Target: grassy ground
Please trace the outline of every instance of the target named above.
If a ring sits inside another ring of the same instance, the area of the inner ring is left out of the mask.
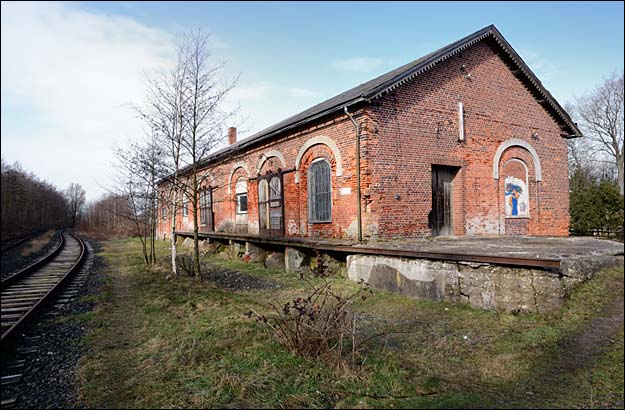
[[[576,351],[579,337],[592,330],[593,319],[604,315],[609,304],[623,295],[623,269],[606,270],[578,289],[562,311],[551,315],[515,315],[477,310],[462,306],[418,301],[380,292],[357,304],[356,309],[367,318],[366,325],[388,331],[389,335],[368,348],[365,364],[360,368],[336,370],[318,361],[296,357],[286,351],[263,330],[262,325],[244,316],[248,311],[267,312],[267,302],[284,302],[306,293],[307,286],[294,275],[269,270],[257,265],[211,258],[212,263],[280,283],[280,289],[241,292],[227,291],[208,283],[182,277],[172,281],[165,281],[166,268],[147,270],[142,263],[138,241],[107,241],[102,254],[107,264],[105,285],[96,310],[79,319],[91,324],[92,329],[86,342],[90,350],[81,361],[79,373],[82,399],[87,407],[147,408],[186,407],[373,408],[586,407],[623,407],[623,328],[622,315],[607,340],[601,339],[591,353],[579,359]],[[356,289],[355,284],[337,278],[337,288]],[[159,252],[165,257],[167,244],[159,244]]]

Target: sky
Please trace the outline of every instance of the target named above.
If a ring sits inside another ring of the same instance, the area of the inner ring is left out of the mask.
[[[1,9],[1,157],[10,164],[18,161],[22,167],[63,189],[74,181],[86,188],[88,201],[98,199],[110,184],[113,147],[142,138],[145,129],[130,107],[144,101],[146,76],[173,65],[175,44],[185,29],[200,28],[211,35],[211,48],[217,61],[226,62],[223,74],[227,79],[239,76],[237,86],[228,97],[228,103],[241,105],[239,140],[320,102],[474,32],[493,23],[562,105],[588,92],[610,73],[623,71],[624,49],[624,2],[448,2],[128,2],[90,2],[28,3],[2,2]]]

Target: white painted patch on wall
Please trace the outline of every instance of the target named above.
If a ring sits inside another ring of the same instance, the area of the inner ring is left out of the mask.
[[[351,187],[343,187],[338,191],[340,191],[340,195],[350,195],[351,193]]]

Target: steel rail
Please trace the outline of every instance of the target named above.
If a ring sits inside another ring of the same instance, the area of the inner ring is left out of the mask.
[[[41,231],[40,233],[36,233],[28,235],[23,237],[11,239],[4,242],[4,244],[0,245],[0,252],[4,253],[10,250],[15,248],[20,245],[40,235],[41,235]]]
[[[69,281],[75,272],[77,272],[82,263],[85,259],[86,253],[86,247],[83,241],[77,236],[68,232],[80,245],[80,253],[78,257],[64,275],[41,297],[10,327],[2,333],[1,340],[2,349],[3,351],[15,342],[16,330],[22,327],[26,324],[35,319],[49,301],[55,297],[64,287]],[[40,261],[39,267],[46,263],[53,261],[56,254],[61,247],[59,247],[54,254],[49,255],[44,261]],[[3,290],[6,290],[5,285],[3,280]],[[25,278],[25,274],[21,274],[21,278]],[[27,269],[33,270],[32,265]],[[66,242],[62,241],[63,245]]]
[[[50,259],[58,254],[64,245],[64,241],[63,230],[60,234],[60,240],[56,247],[49,253],[45,255],[26,267],[12,275],[6,278],[1,280],[0,284],[0,288],[3,289],[8,286],[10,286],[14,283],[40,267],[47,263]]]

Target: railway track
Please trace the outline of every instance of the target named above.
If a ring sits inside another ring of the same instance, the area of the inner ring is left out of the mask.
[[[1,343],[3,353],[14,345],[18,330],[35,319],[63,289],[71,280],[73,274],[78,270],[86,255],[86,248],[84,242],[79,238],[68,232],[62,232],[60,242],[53,252],[28,267],[1,281]]]
[[[40,235],[42,233],[37,233],[25,236],[4,241],[2,243],[0,246],[0,252],[2,252],[3,253],[15,248],[20,245]]]

